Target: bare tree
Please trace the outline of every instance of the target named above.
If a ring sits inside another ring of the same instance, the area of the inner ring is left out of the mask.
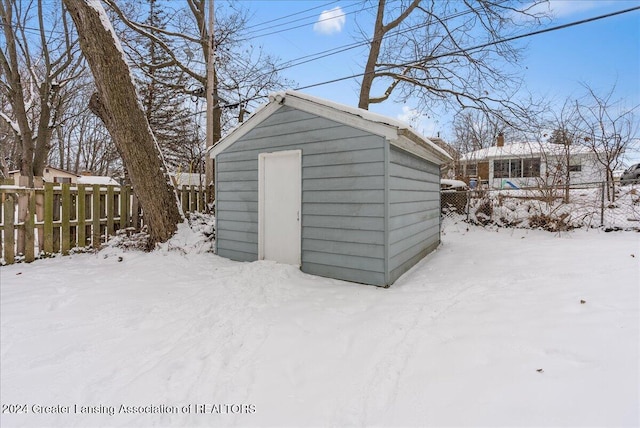
[[[559,149],[554,152],[554,162],[546,161],[547,168],[546,173],[552,180],[547,180],[545,184],[554,187],[560,185],[564,188],[564,192],[563,203],[569,203],[570,197],[571,175],[571,165],[572,147],[574,147],[574,139],[566,126],[566,122],[560,122],[558,127],[553,130],[548,140],[549,143],[557,145]]]
[[[62,10],[52,5],[48,5],[45,12],[42,0],[23,2],[11,0],[0,0],[0,11],[4,37],[6,44],[0,52],[0,66],[3,72],[0,76],[0,88],[9,101],[10,110],[0,112],[0,119],[10,126],[21,146],[20,157],[20,165],[21,175],[27,179],[26,185],[33,187],[33,176],[41,176],[48,157],[52,132],[59,124],[60,111],[65,107],[61,102],[61,93],[75,78],[82,67],[81,58],[78,54],[77,41],[68,27],[67,16]],[[36,38],[28,34],[32,31],[36,31]]]
[[[70,13],[78,32],[81,49],[93,73],[97,91],[92,97],[89,107],[102,119],[110,133],[120,153],[132,183],[134,191],[141,203],[146,224],[149,226],[150,238],[149,246],[165,241],[174,233],[181,218],[177,203],[177,199],[169,184],[169,178],[163,163],[161,154],[137,97],[136,90],[120,44],[111,26],[104,10],[99,3],[89,3],[85,0],[63,0]]]
[[[112,175],[116,173],[121,173],[122,163],[118,152],[103,122],[87,109],[92,93],[96,90],[92,81],[82,85],[76,85],[76,91],[73,102],[67,106],[61,127],[56,128],[52,140],[52,149],[49,161],[61,168],[76,173],[81,173],[86,171],[99,175]]]
[[[572,131],[580,143],[591,150],[599,163],[605,170],[605,178],[607,185],[607,197],[612,203],[615,199],[615,183],[613,171],[620,167],[626,150],[632,147],[638,136],[639,126],[637,117],[635,113],[640,106],[629,106],[613,99],[615,86],[603,94],[598,93],[590,86],[585,84],[586,95],[575,101],[575,118]]]
[[[465,110],[458,113],[454,118],[453,124],[454,140],[453,145],[462,153],[466,153],[495,145],[497,136],[500,132],[504,132],[508,127],[500,118],[491,114],[491,112],[487,112],[476,110]]]
[[[371,104],[384,102],[394,95],[396,100],[402,102],[412,99],[420,110],[430,110],[435,103],[456,108],[470,108],[484,110],[504,109],[518,113],[519,106],[510,99],[520,87],[518,76],[508,71],[515,65],[521,53],[515,45],[501,42],[506,35],[513,35],[513,30],[538,23],[544,17],[535,6],[541,1],[505,1],[479,0],[475,2],[465,1],[437,1],[403,0],[389,3],[385,0],[379,0],[368,56],[360,89],[359,108],[368,109]]]
[[[187,93],[196,93],[205,95],[208,91],[212,92],[214,101],[212,122],[213,142],[218,141],[221,137],[224,129],[229,129],[244,118],[244,114],[251,109],[250,105],[256,97],[267,95],[271,91],[280,89],[289,82],[281,78],[277,71],[277,59],[264,53],[260,47],[246,49],[241,37],[241,31],[247,26],[248,14],[235,3],[228,4],[226,10],[217,9],[215,19],[215,33],[212,37],[207,26],[206,0],[187,0],[183,3],[176,3],[178,7],[170,12],[174,18],[170,26],[153,26],[141,16],[130,16],[113,0],[105,0],[109,7],[128,29],[148,39],[154,44],[157,51],[162,51],[167,59],[155,68],[173,67],[181,71],[187,79],[179,82],[175,79],[165,81],[166,85]],[[212,67],[213,87],[209,88],[206,71],[209,60],[208,51],[212,39],[215,45],[215,67]],[[146,57],[137,56],[134,48],[131,53],[135,64],[142,70],[148,69],[151,64]],[[164,4],[163,8],[173,7],[174,4]],[[202,91],[194,91],[194,86],[202,88]]]

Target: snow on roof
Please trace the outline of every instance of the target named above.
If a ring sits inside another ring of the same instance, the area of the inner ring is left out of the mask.
[[[288,97],[294,97],[331,108],[337,111],[350,114],[371,122],[377,123],[395,128],[399,131],[404,131],[410,134],[412,141],[419,140],[425,143],[431,148],[443,155],[445,159],[451,159],[450,155],[443,149],[421,134],[406,123],[396,119],[383,115],[359,108],[335,102],[294,91],[285,91],[271,94],[269,97],[270,101],[277,101],[284,100]]]
[[[121,185],[117,181],[110,177],[106,176],[80,176],[77,180],[77,184],[96,185],[114,185],[118,186]]]
[[[468,186],[467,185],[464,181],[452,179],[441,179],[440,181],[441,185],[443,185],[450,188],[465,188]]]
[[[384,136],[392,143],[421,157],[440,162],[448,161],[453,158],[442,148],[417,132],[404,122],[366,110],[342,104],[294,91],[284,91],[270,94],[268,103],[262,105],[250,116],[248,120],[234,128],[230,133],[209,149],[209,155],[213,157],[231,145],[269,116],[283,105],[289,105],[293,108],[306,109],[315,114],[325,117]]]
[[[466,153],[461,158],[462,161],[497,158],[516,157],[527,157],[538,156],[542,154],[553,155],[559,155],[564,154],[565,146],[557,144],[542,142],[519,142],[501,146],[503,147],[494,146]],[[581,146],[570,146],[570,154],[586,154],[591,152],[591,149]]]
[[[269,97],[270,100],[279,102],[287,97],[294,97],[333,108],[333,109],[357,116],[369,121],[388,125],[400,129],[412,130],[415,134],[419,134],[406,123],[396,119],[366,110],[316,97],[296,91],[283,91],[270,94]],[[420,137],[424,139],[426,137]]]

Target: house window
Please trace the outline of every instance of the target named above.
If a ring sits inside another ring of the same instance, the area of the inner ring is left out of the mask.
[[[476,176],[477,174],[477,164],[475,163],[471,164],[466,164],[466,176]]]
[[[69,177],[56,177],[58,176],[54,177],[54,183],[71,183],[71,178]]]
[[[522,177],[522,161],[519,159],[511,159],[510,162],[510,177],[513,178],[517,178]]]
[[[582,165],[580,164],[572,164],[570,165],[569,166],[569,172],[581,172],[582,170]]]
[[[494,167],[494,178],[509,178],[510,164],[510,160],[506,159],[508,160],[495,160],[493,161]]]
[[[529,159],[523,159],[523,177],[540,177],[540,158],[533,158]]]
[[[494,160],[494,178],[513,178],[536,177],[540,177],[540,158],[533,158],[529,159],[514,159]]]

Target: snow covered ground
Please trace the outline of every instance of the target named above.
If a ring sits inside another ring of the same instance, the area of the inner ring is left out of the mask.
[[[640,234],[633,232],[605,233],[595,228],[558,234],[522,229],[483,229],[446,219],[441,246],[388,290],[307,275],[293,267],[269,262],[237,263],[198,250],[207,246],[185,230],[159,251],[145,253],[108,248],[97,254],[82,254],[0,267],[1,377],[2,427],[27,426],[447,426],[639,426],[639,335]]]

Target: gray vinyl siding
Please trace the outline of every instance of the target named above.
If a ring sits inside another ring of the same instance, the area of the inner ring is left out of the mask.
[[[250,131],[216,157],[217,193],[217,247],[219,255],[235,260],[253,261],[258,259],[258,155],[264,152],[302,149],[302,271],[312,274],[378,285],[385,285],[385,259],[384,138],[311,114],[284,106]]]
[[[389,283],[392,283],[439,244],[440,236],[440,209],[439,184],[440,170],[439,166],[417,157],[391,145],[390,151],[389,170],[389,220],[388,224],[389,236]]]

